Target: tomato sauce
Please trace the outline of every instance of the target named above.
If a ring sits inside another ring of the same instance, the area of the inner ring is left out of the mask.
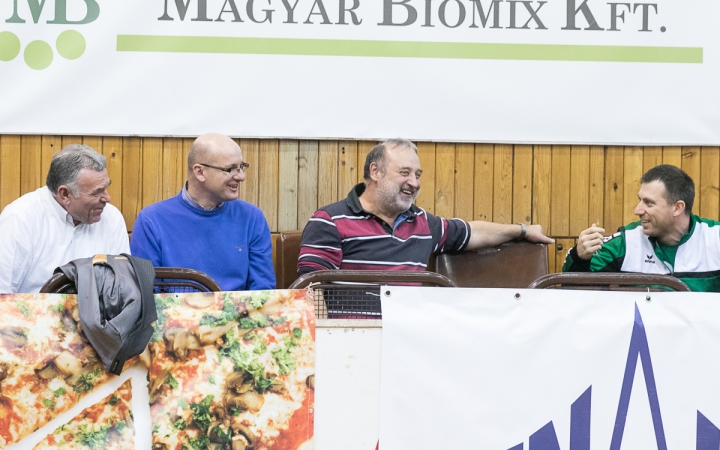
[[[279,436],[270,450],[296,450],[300,445],[313,437],[314,431],[314,391],[308,388],[301,407],[295,411],[290,420],[287,430],[281,430]]]

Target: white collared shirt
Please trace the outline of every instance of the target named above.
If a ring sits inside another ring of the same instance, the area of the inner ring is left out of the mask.
[[[53,274],[54,269],[73,260],[98,254],[112,254],[129,253],[129,242],[125,222],[119,210],[111,204],[107,204],[102,213],[100,222],[95,223],[74,225],[72,217],[54,198],[47,187],[42,187],[19,198],[7,206],[0,215],[0,293],[36,293]]]

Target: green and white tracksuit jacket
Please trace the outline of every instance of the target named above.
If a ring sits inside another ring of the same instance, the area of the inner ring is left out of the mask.
[[[720,222],[704,219],[693,215],[690,231],[684,235],[678,245],[665,245],[655,238],[644,235],[640,221],[619,228],[618,232],[606,238],[603,246],[588,262],[579,258],[575,246],[569,251],[563,266],[563,272],[627,272],[671,275],[685,282],[692,291],[705,292],[720,292]]]

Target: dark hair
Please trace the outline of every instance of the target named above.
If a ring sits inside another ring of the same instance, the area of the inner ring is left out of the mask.
[[[65,185],[72,193],[76,199],[79,195],[77,184],[79,173],[83,168],[89,168],[98,172],[106,169],[106,157],[98,153],[89,146],[81,144],[70,144],[53,156],[46,179],[46,184],[48,188],[53,194],[57,194],[59,187]]]
[[[645,184],[655,181],[659,181],[663,183],[665,187],[665,193],[664,198],[670,203],[674,203],[681,200],[685,203],[685,214],[691,215],[694,202],[695,192],[694,182],[684,171],[675,166],[664,164],[652,168],[645,173],[640,180],[641,184]]]
[[[370,166],[374,161],[382,174],[385,170],[384,161],[385,151],[388,146],[393,147],[397,146],[410,148],[417,153],[417,146],[409,140],[400,138],[392,138],[394,139],[389,139],[373,147],[366,157],[364,168],[364,180],[370,180]]]

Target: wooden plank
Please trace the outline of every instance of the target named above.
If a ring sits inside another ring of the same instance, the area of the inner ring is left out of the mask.
[[[590,223],[588,222],[589,208],[590,172],[590,150],[589,146],[572,146],[570,150],[570,181],[569,218],[570,222],[569,231],[569,236],[578,236],[580,232],[589,227]]]
[[[634,211],[638,203],[638,193],[640,186],[640,180],[643,174],[643,147],[625,147],[623,152],[624,156],[623,192],[623,225],[639,220]]]
[[[421,178],[421,189],[415,203],[419,206],[423,208],[428,212],[432,214],[436,214],[435,203],[436,179],[436,147],[435,143],[419,142],[415,144],[418,148],[418,155],[423,172]]]
[[[136,217],[142,207],[142,172],[141,168],[142,162],[142,141],[137,137],[124,137],[122,140],[122,165],[128,169],[123,171],[122,182],[122,206],[121,211],[124,217],[128,230],[132,230]]]
[[[603,201],[604,197],[605,153],[604,146],[590,146],[589,165],[589,199],[587,228],[594,223],[599,226],[603,226],[604,209],[604,205]]]
[[[469,144],[456,144],[455,153],[455,171],[454,188],[455,208],[453,216],[461,218],[468,221],[474,220],[474,184],[475,148],[474,144]]]
[[[700,147],[690,146],[686,147],[683,147],[682,154],[682,170],[686,172],[694,181],[697,187],[700,181],[701,175],[700,163],[701,163]]]
[[[568,251],[575,245],[577,239],[557,239],[554,247],[555,259],[554,272],[558,273],[562,272],[562,267],[566,256]]]
[[[279,176],[279,142],[276,140],[259,140],[259,156],[257,172],[262,175],[262,181],[259,185],[258,207],[262,209],[267,220],[271,232],[278,232],[278,198]]]
[[[49,170],[52,158],[54,154],[60,151],[59,145],[55,136],[41,136],[41,171],[43,179],[43,185],[45,182],[45,178]]]
[[[357,183],[357,159],[358,145],[357,141],[339,141],[339,166],[338,181],[339,197],[342,198],[350,192]]]
[[[662,147],[656,146],[646,146],[643,150],[643,174],[652,168],[658,165],[663,164],[663,151]]]
[[[364,181],[364,167],[366,159],[368,154],[372,149],[379,142],[375,141],[358,141],[357,160],[357,173],[356,184]]]
[[[556,262],[557,246],[558,245],[557,241],[553,244],[549,244],[548,247],[548,267],[549,273],[556,273],[555,266]]]
[[[298,229],[298,173],[299,141],[295,140],[281,140],[279,143],[279,159],[278,214],[278,232]]]
[[[257,139],[242,139],[238,141],[241,149],[244,162],[250,164],[249,168],[245,171],[245,181],[239,185],[239,198],[253,204],[258,205],[260,189],[260,161],[259,157],[260,153],[260,141]]]
[[[60,150],[71,144],[82,144],[83,140],[83,136],[78,136],[67,135],[63,136],[60,136],[60,146],[61,146]]]
[[[570,183],[570,146],[563,145],[561,146],[552,146],[551,187],[551,221],[550,232],[552,236],[569,236],[570,228],[570,222],[569,218],[570,210],[570,192],[571,188]]]
[[[720,215],[720,147],[703,147],[701,150],[701,176],[700,180],[694,180],[696,184],[696,194],[695,205],[692,210],[700,215],[700,216],[717,220]]]
[[[20,197],[20,183],[21,145],[21,137],[18,135],[2,135],[0,138],[0,210],[4,209],[8,204]]]
[[[187,170],[187,162],[182,160],[182,142],[180,138],[164,138],[162,145],[162,163],[161,174],[160,197],[164,200],[176,196],[182,188]]]
[[[491,144],[476,144],[475,147],[474,188],[473,192],[474,204],[474,220],[493,221],[494,179],[494,146]]]
[[[302,140],[299,145],[298,195],[298,208],[297,229],[303,229],[309,219],[319,206],[325,206],[318,204],[318,187],[319,183],[318,176],[318,166],[319,148],[318,141],[310,141]]]
[[[532,219],[532,198],[533,176],[533,149],[531,145],[514,145],[513,181],[512,214],[512,223],[530,223]]]
[[[142,139],[142,165],[140,169],[142,173],[141,204],[141,209],[162,200],[162,182],[163,172],[162,168],[163,156],[163,143],[162,138],[151,138],[147,137]]]
[[[438,143],[436,146],[436,165],[435,188],[435,214],[442,217],[453,218],[455,207],[455,188],[454,184],[455,176],[455,144]]]
[[[20,181],[20,195],[33,191],[41,187],[45,184],[45,174],[42,173],[42,138],[39,136],[28,136],[21,136]]]
[[[494,173],[493,206],[493,221],[500,223],[512,223],[512,192],[513,184],[512,180],[513,168],[513,149],[512,145],[504,144],[496,144],[494,147],[494,165],[493,169]]]
[[[86,136],[82,138],[82,143],[92,148],[97,152],[102,154],[103,142],[103,138],[99,136]]]
[[[551,205],[552,157],[551,146],[547,145],[535,145],[533,149],[533,210],[532,223],[541,225],[545,233],[550,235],[551,231]],[[549,267],[554,267],[554,253],[551,248],[549,252],[552,262]]]
[[[318,146],[318,180],[317,203],[318,208],[331,204],[339,200],[338,184],[339,162],[339,145],[337,141],[321,141]]]
[[[618,227],[624,225],[623,220],[624,209],[623,202],[623,176],[624,172],[623,161],[623,147],[610,146],[606,148],[605,169],[604,221],[603,227],[607,235],[614,233]],[[637,188],[634,192],[637,193]]]
[[[682,167],[682,148],[677,146],[668,146],[663,148],[663,163],[673,165],[677,167]]]
[[[108,189],[112,204],[122,211],[123,174],[123,140],[119,137],[105,137],[103,140],[102,152],[106,159],[108,175],[111,181],[111,185]],[[135,172],[139,171],[138,166],[131,166]],[[127,230],[132,230],[129,226]]]

